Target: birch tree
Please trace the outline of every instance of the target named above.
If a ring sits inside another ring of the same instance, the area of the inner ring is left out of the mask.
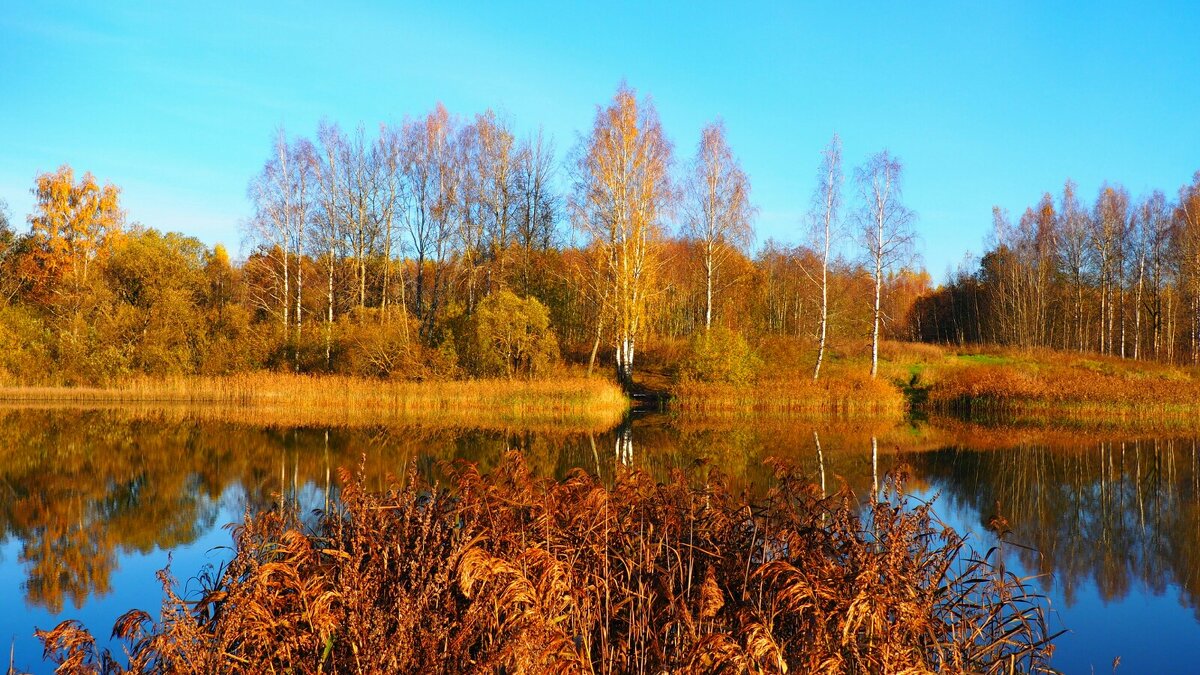
[[[1076,194],[1077,185],[1069,179],[1065,183],[1060,201],[1059,218],[1060,225],[1058,238],[1059,258],[1063,263],[1072,288],[1073,319],[1076,348],[1080,351],[1085,350],[1084,321],[1084,272],[1088,257],[1088,240],[1090,227],[1088,214],[1082,207]]]
[[[753,238],[752,219],[755,211],[750,202],[750,181],[726,142],[723,122],[718,120],[703,127],[696,155],[688,171],[688,180],[685,190],[685,233],[700,244],[706,291],[705,318],[705,331],[709,330],[712,322],[714,286],[722,266],[735,251],[749,246]]]
[[[286,335],[291,325],[290,269],[298,214],[296,213],[295,174],[292,165],[292,156],[283,127],[277,129],[273,145],[273,153],[259,174],[251,183],[248,190],[256,212],[250,222],[249,236],[264,250],[264,254],[274,262],[271,270],[274,277],[274,297],[258,299],[264,310],[276,312]],[[275,305],[278,309],[272,310],[270,305]]]
[[[339,190],[338,163],[340,134],[335,127],[322,123],[318,129],[319,150],[314,149],[313,169],[318,191],[316,212],[312,220],[312,233],[309,244],[315,247],[319,245],[325,258],[326,286],[325,338],[325,360],[327,369],[332,366],[332,338],[336,309],[335,276],[342,247],[342,223],[338,203]]]
[[[1111,186],[1106,183],[1101,188],[1095,204],[1090,235],[1091,252],[1100,284],[1100,352],[1113,353],[1118,351],[1115,334],[1117,314],[1115,306],[1122,291],[1121,250],[1126,228],[1126,218],[1129,199],[1128,194],[1121,186]]]
[[[409,195],[404,181],[403,162],[404,147],[402,129],[385,125],[381,127],[376,154],[379,159],[378,194],[375,200],[376,218],[382,230],[383,242],[382,250],[383,264],[382,286],[380,292],[381,321],[390,321],[392,289],[391,279],[392,257],[398,247],[402,261],[405,248],[402,237],[396,236],[398,215],[403,213]],[[406,294],[404,274],[404,265],[399,266],[400,279],[397,284],[401,312],[406,311]],[[408,323],[406,317],[403,322],[404,338],[408,339],[407,329]]]
[[[423,118],[406,124],[404,130],[405,155],[403,164],[409,197],[404,220],[412,244],[416,263],[414,298],[416,316],[421,320],[423,334],[429,335],[438,314],[444,265],[452,243],[460,179],[455,151],[456,122],[442,105],[438,104],[433,111]]]
[[[625,386],[631,386],[636,342],[642,327],[654,264],[661,237],[661,220],[671,207],[673,194],[670,176],[672,149],[663,132],[655,109],[648,99],[638,100],[634,91],[622,83],[608,107],[597,107],[593,128],[577,149],[574,167],[574,181],[570,205],[575,226],[598,247],[599,253],[596,257],[606,284],[611,290],[609,295],[618,380]]]
[[[860,209],[861,241],[873,279],[871,347],[872,355],[870,375],[875,378],[878,372],[878,356],[881,325],[885,318],[882,312],[882,294],[885,275],[908,256],[915,236],[910,227],[916,215],[903,205],[901,183],[902,163],[885,150],[869,158],[865,164],[856,169],[856,180],[860,194]]]
[[[552,246],[556,223],[561,207],[560,197],[552,188],[556,178],[553,142],[544,137],[541,129],[525,140],[518,152],[514,179],[517,195],[514,235],[521,259],[521,273],[522,293],[530,294],[530,274],[534,251],[546,251]]]
[[[821,268],[819,281],[820,291],[820,301],[818,335],[818,349],[813,374],[814,381],[819,378],[827,343],[829,304],[829,269],[831,250],[834,239],[840,231],[840,211],[842,200],[842,145],[839,137],[836,133],[822,152],[822,160],[818,174],[817,188],[813,196],[813,209],[811,220],[813,227],[812,238],[820,257]]]
[[[1190,306],[1190,319],[1187,332],[1190,349],[1190,363],[1200,363],[1200,170],[1194,176],[1192,184],[1183,186],[1179,191],[1178,204],[1173,212],[1176,244],[1182,301],[1186,300]]]
[[[1144,234],[1147,254],[1149,297],[1145,304],[1148,317],[1150,333],[1150,346],[1156,359],[1162,358],[1163,308],[1163,291],[1172,275],[1172,252],[1171,247],[1173,231],[1170,207],[1164,194],[1156,190],[1150,197],[1148,219],[1144,224],[1145,230]]]

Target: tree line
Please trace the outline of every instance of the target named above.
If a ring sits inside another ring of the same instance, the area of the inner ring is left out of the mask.
[[[924,340],[955,343],[985,343],[1094,352],[1121,357],[1179,363],[1200,363],[1200,171],[1189,184],[1180,187],[1174,200],[1157,190],[1135,200],[1120,183],[1103,183],[1091,204],[1083,203],[1074,182],[1067,180],[1057,198],[1048,192],[1015,221],[999,206],[993,209],[994,241],[974,270],[960,269],[948,283],[918,301],[909,320],[914,333]]]
[[[248,255],[235,262],[221,246],[208,248],[192,237],[125,222],[117,188],[65,167],[37,177],[29,232],[16,233],[6,219],[0,237],[0,338],[8,347],[0,367],[13,380],[52,375],[64,381],[102,381],[128,374],[224,373],[257,368],[418,378],[482,375],[535,376],[563,359],[593,368],[600,362],[629,384],[637,354],[657,363],[670,361],[715,330],[736,333],[755,343],[782,339],[811,354],[808,376],[816,378],[829,344],[850,345],[876,355],[884,337],[913,337],[904,318],[929,279],[911,266],[913,213],[902,205],[902,164],[886,151],[869,158],[852,173],[856,193],[847,198],[838,137],[820,154],[819,185],[797,246],[768,241],[754,250],[754,207],[749,177],[730,146],[721,120],[707,124],[691,156],[680,161],[651,100],[622,84],[609,102],[596,107],[592,126],[562,157],[541,130],[519,137],[510,120],[490,110],[464,118],[439,105],[426,114],[371,129],[322,122],[311,138],[276,131],[267,159],[247,187],[252,209],[244,227]]]

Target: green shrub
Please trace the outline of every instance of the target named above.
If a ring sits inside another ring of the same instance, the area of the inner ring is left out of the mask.
[[[718,326],[694,336],[679,371],[680,379],[745,385],[753,380],[762,363],[745,339],[739,334],[729,329]]]
[[[534,297],[521,298],[507,289],[489,296],[481,301],[463,328],[461,362],[469,373],[476,376],[536,377],[546,372],[559,358],[558,342],[550,326],[549,311]]]
[[[49,335],[43,322],[34,313],[23,307],[0,305],[0,380],[10,383],[20,381],[27,383],[28,378],[44,377],[55,369],[49,346]]]

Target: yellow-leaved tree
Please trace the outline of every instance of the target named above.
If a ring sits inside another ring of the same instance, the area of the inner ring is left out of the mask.
[[[93,262],[107,254],[114,238],[120,232],[123,216],[118,204],[119,188],[111,184],[99,185],[92,173],[85,173],[76,183],[73,168],[64,164],[55,172],[38,175],[33,192],[36,198],[35,209],[29,220],[36,242],[40,266],[46,278],[41,281],[50,284],[68,280],[77,286],[86,282]]]
[[[576,150],[572,168],[574,181],[570,203],[573,221],[596,248],[596,277],[606,290],[607,305],[598,320],[610,322],[615,349],[617,378],[626,386],[631,385],[636,339],[641,331],[662,234],[661,222],[675,201],[671,182],[672,146],[666,138],[653,104],[647,99],[638,100],[634,90],[622,83],[608,107],[597,107],[593,129]]]

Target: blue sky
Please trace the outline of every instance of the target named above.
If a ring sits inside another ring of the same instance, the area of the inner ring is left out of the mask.
[[[1200,168],[1200,42],[1195,31],[1196,7],[1185,2],[1145,6],[1101,3],[838,3],[836,8],[795,3],[545,3],[508,7],[501,3],[360,4],[174,3],[12,3],[0,15],[0,192],[19,223],[30,210],[32,178],[65,162],[120,185],[130,220],[241,248],[240,225],[250,211],[244,187],[266,158],[273,129],[282,123],[293,134],[311,134],[323,116],[349,127],[399,121],[443,101],[452,112],[466,116],[491,106],[507,115],[521,133],[543,125],[563,155],[622,79],[653,98],[681,161],[692,154],[703,123],[721,115],[733,146],[751,177],[760,214],[757,238],[796,242],[813,187],[820,150],[835,131],[843,137],[847,169],[886,147],[906,162],[906,204],[917,212],[923,258],[934,278],[984,244],[994,203],[1018,213],[1071,176],[1090,201],[1103,179],[1123,182],[1135,196],[1157,187],[1171,194]]]

